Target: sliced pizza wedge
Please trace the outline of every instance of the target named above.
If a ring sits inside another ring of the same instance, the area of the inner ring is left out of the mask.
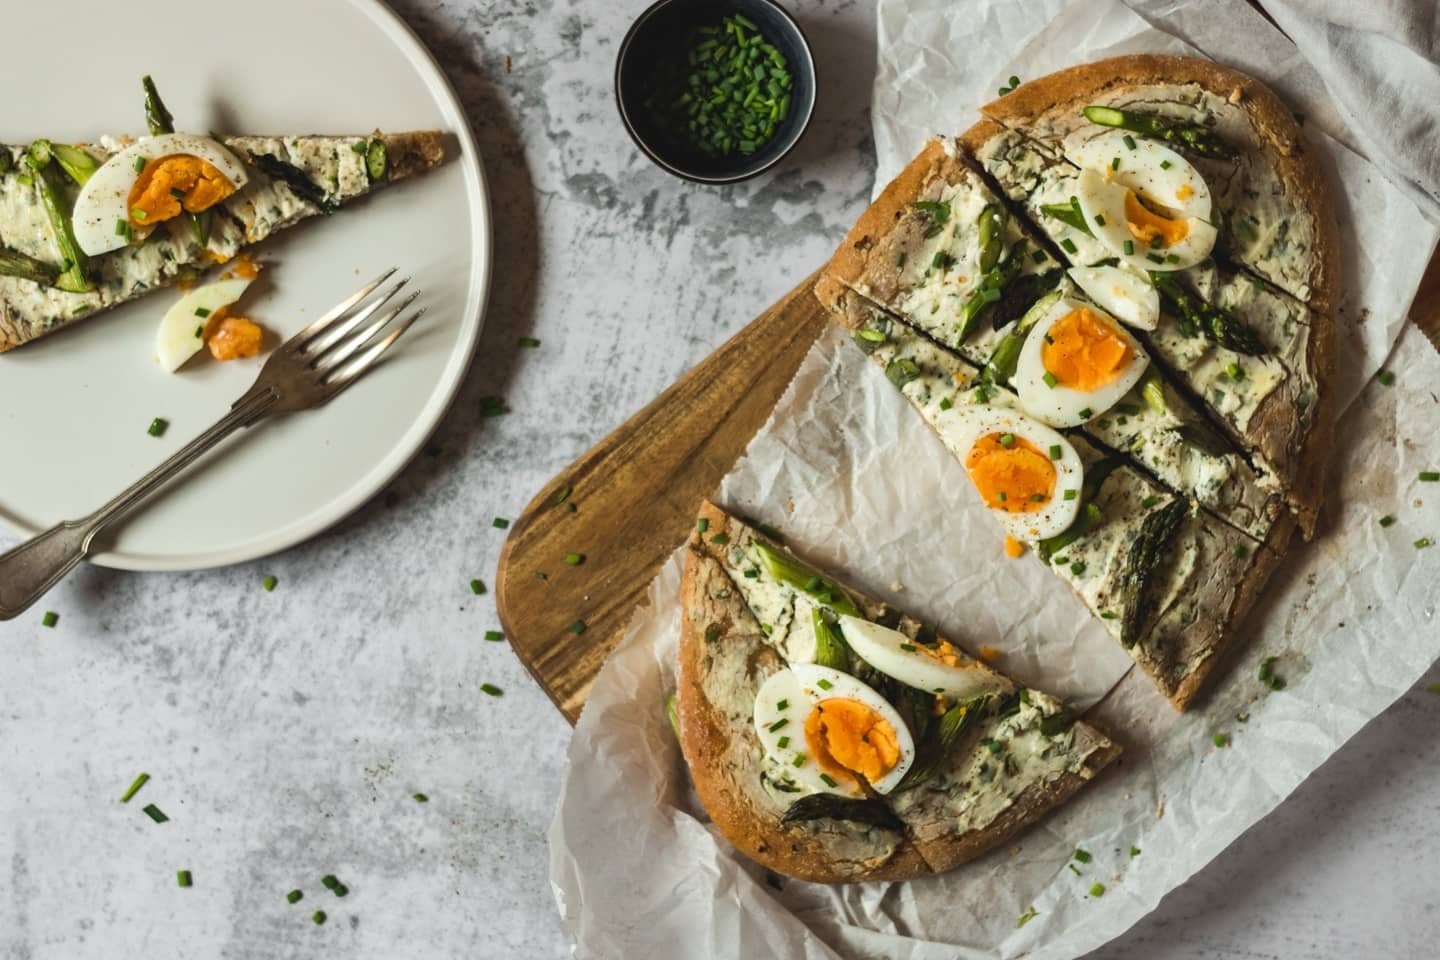
[[[1327,386],[1333,371],[1333,315],[1339,296],[1338,233],[1318,166],[1296,123],[1262,83],[1192,57],[1121,57],[1044,77],[983,108],[991,120],[977,124],[961,137],[961,146],[1048,237],[1070,266],[1090,272],[1098,265],[1152,280],[1161,315],[1148,343],[1186,389],[1212,409],[1218,422],[1284,490],[1306,536],[1312,535],[1323,494],[1332,417]]]
[[[417,175],[440,164],[445,157],[441,133],[430,131],[393,134],[270,137],[164,134],[138,140],[107,138],[96,144],[55,144],[41,139],[26,146],[0,146],[0,353],[155,290],[194,279],[204,270],[232,259],[241,251],[306,218],[333,211],[388,184]]]
[[[1120,753],[1120,747],[1093,727],[1072,717],[1058,700],[1002,676],[930,627],[825,575],[746,523],[707,503],[702,509],[685,560],[677,701],[678,733],[697,791],[718,829],[747,856],[779,872],[817,882],[905,879],[952,868],[993,848],[1063,803]]]
[[[1097,154],[1123,171],[1138,155],[1128,143],[1145,141],[1177,151],[1201,174],[1213,202],[1209,225],[1216,231],[1216,248],[1224,259],[1239,264],[1323,314],[1337,306],[1340,279],[1338,229],[1320,166],[1294,115],[1267,86],[1250,76],[1207,60],[1183,56],[1139,54],[1106,59],[1062,70],[1028,82],[981,108],[982,115],[1020,133],[1052,155],[1066,157],[1082,168]],[[1136,197],[1143,204],[1168,208],[1171,217],[1196,196],[1157,195]],[[1159,187],[1164,177],[1149,181]]]
[[[1058,253],[986,183],[954,140],[934,139],[859,219],[824,272],[828,279],[875,302],[984,371],[987,382],[1018,389],[1027,408],[1051,425],[1078,427],[1095,442],[1128,455],[1163,482],[1258,540],[1266,540],[1283,505],[1283,493],[1274,478],[1257,472],[1241,450],[1212,426],[1210,417],[1172,383],[1167,372],[1145,361],[1154,352],[1144,334],[1111,320],[1108,331],[1089,322],[1074,334],[1099,333],[1098,347],[1116,351],[1124,362],[1101,371],[1072,365],[1075,383],[1058,381],[1045,367],[1045,353],[1082,308],[1098,319],[1109,317],[1067,273]],[[1072,335],[1058,345],[1077,339],[1085,353],[1093,354],[1092,344]]]
[[[1241,624],[1284,554],[1295,525],[1288,513],[1278,517],[1261,543],[1164,486],[1120,456],[1095,444],[1084,431],[1056,431],[1024,414],[1019,397],[984,376],[955,353],[833,279],[821,281],[816,293],[964,466],[980,494],[1011,538],[1031,543],[1037,556],[1075,593],[1180,711],[1190,706],[1241,635]]]

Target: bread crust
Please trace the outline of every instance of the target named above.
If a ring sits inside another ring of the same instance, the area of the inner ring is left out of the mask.
[[[872,282],[884,285],[898,281],[899,268],[892,264],[878,265],[871,263],[870,252],[877,240],[887,234],[906,210],[921,197],[926,186],[938,179],[947,180],[961,175],[964,165],[942,138],[934,137],[929,140],[919,154],[907,164],[860,216],[823,270],[823,274],[849,284],[857,283],[869,273]],[[879,299],[887,299],[882,292]]]
[[[711,670],[716,668],[719,645],[745,644],[755,652],[744,657],[746,664],[772,657],[774,670],[781,666],[709,540],[696,534],[688,544],[682,583],[682,618],[677,699],[681,746],[701,800],[720,832],[747,856],[779,872],[820,883],[910,879],[931,872],[942,872],[993,849],[1067,800],[1122,750],[1092,726],[1077,722],[1075,734],[1095,749],[1080,769],[1030,787],[986,827],[922,842],[900,835],[892,853],[877,846],[872,862],[834,859],[835,837],[819,833],[815,825],[783,824],[758,782],[730,776],[737,749],[755,754],[760,750],[747,714],[737,720],[705,693]],[[707,522],[707,533],[724,532],[733,544],[744,536],[759,537],[749,526],[707,502],[697,515]],[[838,584],[864,608],[879,604],[847,584]]]

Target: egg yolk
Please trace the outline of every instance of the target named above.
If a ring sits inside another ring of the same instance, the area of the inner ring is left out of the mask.
[[[1133,358],[1134,350],[1129,341],[1110,323],[1089,309],[1082,307],[1063,316],[1048,329],[1042,351],[1042,364],[1060,385],[1082,392],[1091,392],[1110,383],[1118,378]]]
[[[1056,471],[1048,455],[1024,438],[1008,433],[995,433],[979,438],[966,456],[965,466],[973,482],[989,508],[1012,513],[1026,513],[1040,509],[1052,499],[1056,482]]]
[[[898,763],[900,752],[896,731],[877,711],[861,702],[846,698],[830,698],[816,703],[805,720],[805,737],[811,753],[820,769],[839,782],[856,785],[855,773],[863,776],[867,782],[873,783],[882,779]]]
[[[1184,240],[1188,234],[1188,222],[1183,219],[1171,219],[1154,212],[1143,204],[1133,191],[1127,191],[1124,200],[1124,207],[1128,230],[1135,239],[1148,245],[1158,237],[1162,240],[1162,248],[1168,248]]]
[[[151,159],[136,177],[128,198],[130,217],[133,226],[143,229],[179,216],[182,211],[198,214],[234,194],[235,188],[221,172],[208,162],[193,155],[177,154]]]
[[[257,356],[262,348],[264,333],[259,325],[246,318],[227,316],[225,307],[213,313],[207,332],[206,344],[212,356],[218,361],[226,361]]]

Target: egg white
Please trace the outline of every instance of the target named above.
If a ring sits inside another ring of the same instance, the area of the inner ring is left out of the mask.
[[[203,346],[204,340],[199,334],[215,312],[236,302],[244,293],[252,281],[248,278],[233,278],[217,281],[193,288],[166,312],[157,330],[156,341],[156,354],[158,362],[168,372],[174,373]],[[196,310],[205,310],[204,316],[197,315]]]
[[[129,220],[129,197],[139,173],[135,168],[137,159],[150,160],[180,154],[196,156],[212,165],[238,190],[249,181],[245,166],[234,154],[214,139],[192,134],[165,134],[143,139],[113,155],[100,166],[80,190],[73,211],[73,227],[77,243],[85,254],[95,256],[123,248],[130,241],[116,232],[117,222]]]
[[[921,651],[917,643],[901,632],[853,616],[843,615],[838,619],[844,637],[854,653],[881,672],[911,687],[955,700],[964,699],[1006,689],[1007,685],[994,674],[973,660],[960,666],[948,665]]]
[[[1067,272],[1070,277],[1093,302],[1115,318],[1131,327],[1146,330],[1155,330],[1158,325],[1160,310],[1159,294],[1147,276],[1126,268],[1107,266],[1071,267]]]
[[[1021,513],[991,510],[1004,532],[1018,540],[1032,542],[1058,535],[1074,523],[1080,508],[1080,492],[1084,477],[1084,465],[1075,449],[1062,434],[1020,411],[988,405],[955,406],[939,414],[936,425],[947,447],[963,464],[974,445],[980,438],[996,433],[1010,433],[1026,440],[1042,451],[1058,448],[1061,456],[1050,460],[1056,472],[1056,482],[1052,499],[1031,512]],[[1074,490],[1074,497],[1065,500],[1065,490]]]
[[[1152,140],[1132,137],[1133,149],[1124,142],[1125,133],[1115,131],[1092,139],[1066,153],[1069,159],[1082,168],[1075,192],[1085,219],[1095,237],[1119,260],[1139,270],[1171,271],[1193,266],[1211,255],[1218,234],[1212,223],[1212,200],[1208,185],[1192,164],[1177,152]],[[1127,190],[1187,222],[1187,237],[1171,246],[1156,250],[1133,236],[1127,226],[1124,201]],[[1125,253],[1125,241],[1131,241],[1131,253]]]
[[[869,785],[878,793],[885,794],[894,789],[914,762],[915,748],[912,734],[893,707],[875,690],[849,674],[814,664],[796,664],[769,677],[757,693],[754,709],[755,728],[772,775],[777,779],[790,781],[810,793],[825,793],[843,796],[860,795],[842,782],[833,787],[821,779],[822,770],[811,755],[805,736],[805,722],[815,704],[830,698],[852,699],[873,710],[895,730],[899,754],[895,766],[880,780]],[[801,765],[795,766],[796,756],[803,757]],[[782,748],[780,741],[787,738],[787,743]]]
[[[1032,329],[1021,349],[1012,383],[1026,412],[1049,425],[1062,428],[1076,426],[1100,416],[1122,399],[1144,374],[1149,362],[1148,354],[1128,331],[1104,311],[1072,298],[1061,298]],[[1113,326],[1115,333],[1126,341],[1133,352],[1131,359],[1115,379],[1092,391],[1083,391],[1057,383],[1053,388],[1044,378],[1048,371],[1043,360],[1046,335],[1056,322],[1072,311],[1081,308],[1087,309]]]

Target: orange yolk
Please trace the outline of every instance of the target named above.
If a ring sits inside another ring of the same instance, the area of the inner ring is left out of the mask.
[[[232,195],[236,190],[228,179],[212,165],[197,156],[176,154],[150,160],[136,178],[128,198],[131,223],[142,229],[179,216],[182,210],[193,213],[201,212]]]
[[[807,744],[819,767],[838,781],[854,785],[857,773],[871,783],[881,780],[898,763],[900,752],[896,732],[892,726],[872,708],[858,701],[846,698],[831,698],[816,703],[805,720],[805,733]]]
[[[1023,543],[1012,536],[1007,535],[1005,539],[1004,547],[1006,555],[1011,558],[1018,558],[1024,554],[1025,547]]]
[[[1134,351],[1129,341],[1110,323],[1087,308],[1081,307],[1060,318],[1048,330],[1042,350],[1042,364],[1060,385],[1084,392],[1091,392],[1117,379],[1132,359]]]
[[[1000,656],[1000,652],[996,647],[985,645],[980,648],[979,652],[979,656],[982,661],[987,664],[994,664]]]
[[[1157,237],[1161,238],[1164,249],[1173,246],[1185,239],[1188,234],[1188,222],[1182,219],[1170,219],[1152,211],[1141,202],[1132,191],[1127,191],[1124,201],[1125,214],[1128,230],[1135,239],[1148,245]]]
[[[1178,187],[1175,193],[1176,199],[1182,202],[1192,197],[1195,191],[1187,182]]]
[[[207,334],[207,345],[213,357],[220,362],[256,356],[260,352],[264,337],[263,329],[249,319],[227,316],[224,307],[212,315]]]
[[[1052,499],[1056,481],[1056,471],[1048,455],[1024,438],[1011,434],[994,433],[980,438],[967,454],[965,466],[973,482],[990,508],[1013,513],[1027,513],[1040,509]]]

